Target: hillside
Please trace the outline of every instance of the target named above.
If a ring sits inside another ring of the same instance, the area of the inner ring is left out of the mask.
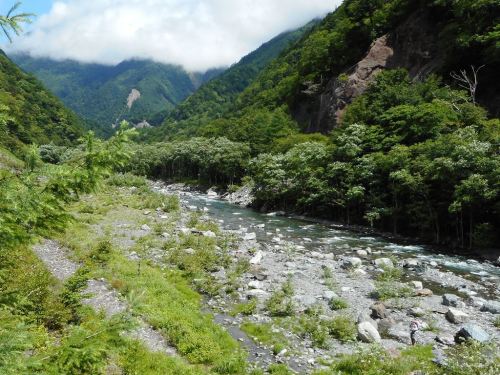
[[[220,70],[215,69],[203,74],[190,74],[180,67],[162,64],[144,60],[133,60],[125,61],[115,66],[109,66],[97,64],[84,64],[73,61],[56,61],[44,58],[33,58],[26,54],[11,56],[23,69],[34,74],[71,109],[88,121],[98,134],[106,136],[114,132],[112,127],[118,119],[125,119],[134,123],[138,123],[149,119],[159,112],[164,111],[169,111],[188,96],[193,93],[200,84],[218,74]],[[132,91],[139,95],[135,101],[126,103]]]
[[[36,78],[22,71],[0,49],[0,131],[2,135],[0,139],[0,145],[12,150],[16,150],[29,143],[45,144],[52,142],[56,144],[69,144],[74,141],[82,134],[80,121],[75,114],[68,110],[64,106],[55,96],[48,92]]]
[[[200,125],[209,120],[217,118],[223,113],[229,110],[237,96],[243,92],[253,81],[263,69],[267,67],[271,61],[296,42],[306,33],[321,21],[315,20],[298,29],[282,33],[243,58],[219,76],[203,85],[192,95],[179,105],[165,120],[164,126],[160,129],[153,130],[157,138],[162,138],[167,134],[179,134],[192,135]]]

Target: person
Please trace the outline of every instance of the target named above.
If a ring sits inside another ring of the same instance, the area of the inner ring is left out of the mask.
[[[411,345],[415,345],[416,343],[416,336],[418,332],[422,327],[422,322],[419,320],[412,320],[410,323],[410,331]]]

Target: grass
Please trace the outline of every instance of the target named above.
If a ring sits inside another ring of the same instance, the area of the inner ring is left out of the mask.
[[[495,327],[500,329],[500,316],[496,316],[493,323]]]
[[[376,278],[377,281],[382,282],[399,281],[404,273],[399,268],[393,267],[381,267],[382,272],[377,275]]]
[[[265,306],[270,315],[276,317],[283,317],[290,316],[294,314],[295,308],[292,298],[294,293],[293,286],[291,280],[289,279],[278,289],[274,291],[268,300],[266,301]]]
[[[348,304],[344,299],[338,298],[334,298],[329,301],[329,307],[333,310],[335,311],[344,309],[348,308],[349,305]]]
[[[274,330],[272,324],[258,324],[247,321],[242,323],[240,327],[243,332],[244,332],[257,343],[261,343],[272,348],[275,355],[281,352],[281,351],[289,346],[289,342],[283,334],[278,331]]]
[[[257,302],[258,302],[256,298],[253,298],[248,301],[249,302],[236,304],[232,309],[230,315],[235,316],[240,315],[249,316],[255,314],[257,311]]]
[[[376,289],[374,293],[375,297],[382,301],[391,300],[389,299],[407,298],[413,296],[413,289],[407,285],[392,281],[376,281]]]

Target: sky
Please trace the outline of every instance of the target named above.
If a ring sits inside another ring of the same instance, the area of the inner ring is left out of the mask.
[[[151,59],[160,62],[180,65],[189,71],[204,71],[210,68],[228,66],[280,33],[303,25],[314,18],[321,17],[336,8],[342,0],[24,0],[21,9],[38,15],[32,24],[26,27],[26,33],[9,45],[3,39],[2,46],[9,52],[28,52],[35,57],[50,57],[54,59],[71,59],[83,62],[92,62],[113,65],[130,58]],[[0,0],[0,11],[4,13],[15,0]]]

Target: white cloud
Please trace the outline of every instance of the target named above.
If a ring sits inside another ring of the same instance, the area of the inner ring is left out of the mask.
[[[229,65],[281,32],[301,26],[310,20],[333,10],[341,1],[337,0],[90,0],[67,0],[55,2],[50,12],[40,17],[33,26],[31,32],[17,39],[10,49],[16,51],[26,51],[35,56],[46,56],[57,59],[73,59],[84,62],[96,62],[108,64],[115,64],[130,58],[148,58],[161,62],[183,65],[189,71],[201,71],[209,68]]]

